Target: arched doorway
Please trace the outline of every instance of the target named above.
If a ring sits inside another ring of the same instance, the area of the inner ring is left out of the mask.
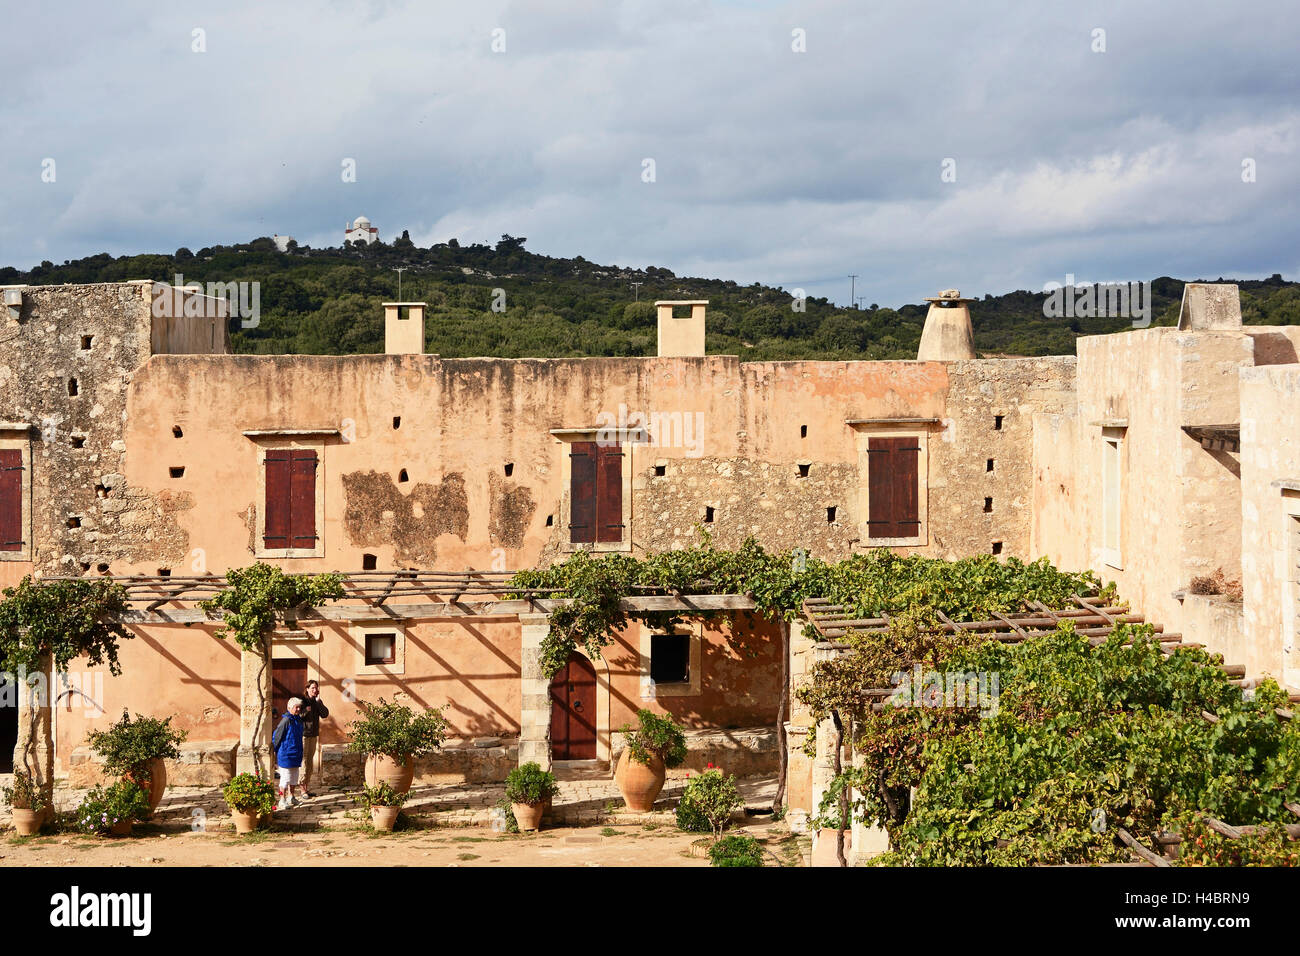
[[[583,655],[573,652],[566,664],[553,678],[550,685],[551,713],[551,751],[553,760],[594,760],[597,756],[597,686],[595,669],[590,661]]]

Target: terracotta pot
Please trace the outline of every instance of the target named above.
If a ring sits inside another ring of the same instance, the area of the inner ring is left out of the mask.
[[[14,808],[12,812],[12,822],[19,836],[31,836],[37,834],[45,821],[45,811],[36,811],[28,809]]]
[[[124,779],[131,781],[145,789],[148,795],[150,808],[150,817],[156,811],[164,796],[167,784],[167,773],[165,761],[161,758],[155,758],[148,764],[150,775],[148,779],[136,779],[132,774],[125,774]]]
[[[369,755],[365,765],[365,781],[367,785],[373,787],[385,781],[398,793],[406,793],[411,789],[414,773],[413,760],[408,758],[404,763],[399,763],[384,755]]]
[[[546,802],[542,801],[534,804],[518,803],[512,803],[512,811],[521,832],[535,831],[540,830],[542,818],[546,809]]]
[[[246,812],[242,812],[232,809],[231,814],[237,833],[242,834],[252,833],[258,827],[261,822],[261,817],[256,811]]]
[[[373,806],[371,810],[372,825],[376,831],[390,832],[393,830],[400,811],[400,807],[392,806]]]
[[[134,821],[128,818],[113,825],[110,830],[111,835],[117,837],[122,837],[129,836],[132,831]]]
[[[630,750],[626,747],[622,752],[616,768],[615,781],[629,809],[636,812],[650,812],[664,785],[666,777],[666,769],[662,759],[656,755],[651,756],[649,764],[644,764],[631,758]]]

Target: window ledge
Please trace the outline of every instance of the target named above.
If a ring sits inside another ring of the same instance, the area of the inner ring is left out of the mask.
[[[245,430],[241,433],[247,438],[273,437],[339,436],[341,432],[336,428],[314,428],[286,429],[262,429]]]
[[[879,418],[848,419],[844,423],[852,427],[865,426],[919,424],[938,424],[941,419],[934,417],[886,417]]]

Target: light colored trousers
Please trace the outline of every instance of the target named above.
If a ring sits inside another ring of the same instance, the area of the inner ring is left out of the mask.
[[[316,763],[318,736],[304,736],[303,743],[302,785],[304,789],[309,790]]]

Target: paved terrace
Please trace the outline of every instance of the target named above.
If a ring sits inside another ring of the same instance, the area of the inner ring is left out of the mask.
[[[652,813],[634,813],[626,810],[617,787],[607,771],[564,769],[557,771],[558,791],[544,821],[550,825],[580,826],[614,824],[674,823],[674,810],[687,781],[669,778]],[[504,783],[458,784],[413,787],[402,811],[426,824],[445,827],[501,827],[504,823],[495,805],[504,798]],[[232,827],[229,812],[219,788],[170,787],[151,822],[165,831],[182,831],[209,825]],[[304,830],[355,825],[369,818],[365,810],[355,802],[356,788],[317,789],[314,798],[287,811],[277,811],[273,819],[277,825]],[[738,778],[738,789],[750,810],[769,810],[776,791],[776,776]],[[74,810],[88,790],[59,787],[54,797],[58,810]],[[7,808],[0,812],[0,824],[8,826],[10,817]]]

